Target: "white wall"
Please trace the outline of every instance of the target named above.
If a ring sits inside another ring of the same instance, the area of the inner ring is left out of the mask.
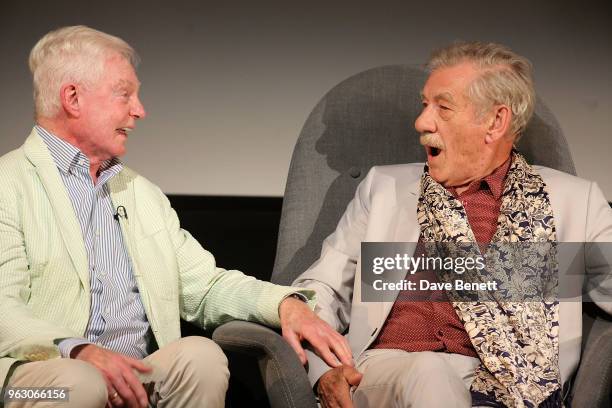
[[[503,42],[533,60],[538,92],[558,118],[571,146],[579,175],[599,182],[607,198],[612,201],[611,153],[612,147],[609,120],[612,102],[610,8],[606,2],[515,1],[502,4],[488,1],[439,1],[416,5],[409,2],[372,2],[358,6],[356,2],[255,2],[239,0],[226,5],[203,1],[154,2],[150,1],[90,2],[59,0],[50,2],[3,1],[0,7],[0,87],[0,155],[20,145],[32,126],[31,80],[27,68],[27,54],[38,38],[51,29],[64,25],[85,24],[124,38],[138,50],[143,61],[138,73],[142,82],[142,98],[149,115],[129,137],[127,163],[171,193],[247,195],[282,195],[293,144],[310,110],[327,90],[348,76],[374,66],[397,63],[422,64],[432,49],[457,39]]]

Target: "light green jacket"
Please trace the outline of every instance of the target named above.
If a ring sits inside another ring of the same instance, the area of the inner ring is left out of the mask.
[[[89,319],[91,299],[87,256],[78,220],[57,168],[44,142],[34,129],[22,147],[0,158],[0,387],[3,384],[11,366],[18,360],[34,361],[60,357],[57,342],[68,337],[83,337]],[[262,282],[236,271],[229,271],[216,267],[214,257],[200,246],[190,234],[180,228],[177,215],[160,189],[127,167],[109,181],[113,208],[123,205],[129,216],[120,220],[124,238],[147,317],[157,343],[161,347],[180,337],[180,317],[208,329],[232,319],[257,321],[273,327],[279,327],[278,307],[282,299],[292,292],[300,291],[312,299],[314,292]]]

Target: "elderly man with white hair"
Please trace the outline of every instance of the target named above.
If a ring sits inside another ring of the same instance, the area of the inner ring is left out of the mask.
[[[281,328],[286,339],[305,363],[301,341],[309,341],[330,365],[353,363],[346,341],[311,311],[314,293],[309,290],[279,286],[216,267],[213,256],[202,248],[190,234],[180,228],[178,217],[159,188],[126,166],[117,158],[124,155],[126,139],[146,112],[138,96],[140,84],[135,72],[137,57],[132,47],[119,38],[82,26],[60,28],[45,35],[32,49],[29,63],[33,73],[36,125],[22,147],[0,158],[0,382],[8,406],[48,406],[47,399],[71,407],[144,407],[151,405],[175,407],[223,407],[229,374],[226,359],[220,348],[209,339],[198,337],[180,338],[180,317],[208,329],[232,319],[250,320]]]
[[[358,187],[334,233],[324,241],[320,259],[293,284],[318,291],[317,314],[346,336],[356,359],[355,367],[330,367],[315,355],[309,355],[309,375],[325,407],[463,407],[478,406],[501,407],[561,407],[563,385],[577,366],[580,354],[581,306],[579,295],[574,301],[560,303],[558,297],[524,301],[515,295],[491,301],[455,297],[450,293],[440,301],[411,299],[406,289],[390,301],[376,302],[363,298],[365,274],[358,266],[362,264],[361,242],[413,242],[417,249],[431,243],[468,243],[481,249],[518,242],[528,245],[564,242],[612,242],[612,212],[597,184],[548,168],[530,165],[514,146],[534,112],[535,94],[529,61],[503,45],[472,42],[459,42],[434,52],[428,64],[429,76],[422,90],[422,111],[414,123],[427,154],[427,163],[373,167]],[[568,275],[581,276],[585,273],[601,278],[588,295],[606,311],[612,313],[612,284],[610,262],[588,251],[569,266]],[[535,258],[522,259],[515,254],[517,264],[529,267],[542,264],[556,266],[555,251],[537,251]],[[525,287],[539,287],[541,277],[534,273],[521,282]],[[519,274],[519,269],[501,269],[507,278]]]

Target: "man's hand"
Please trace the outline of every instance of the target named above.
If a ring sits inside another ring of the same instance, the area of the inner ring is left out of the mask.
[[[317,389],[322,407],[327,408],[352,408],[353,406],[350,395],[350,387],[359,385],[363,375],[357,371],[354,367],[346,366],[339,366],[328,371],[319,378]]]
[[[308,341],[314,349],[317,355],[323,359],[329,366],[336,367],[342,364],[349,366],[353,366],[352,354],[349,346],[344,337],[331,328],[328,324],[315,315],[310,309],[306,303],[293,297],[288,297],[282,301],[279,310],[282,332],[283,336],[290,345],[296,352],[302,364],[306,364],[307,358],[304,350],[301,344],[302,341]]]
[[[75,347],[71,353],[71,357],[85,361],[91,364],[101,372],[106,381],[109,395],[108,402],[112,407],[144,408],[148,407],[148,398],[143,386],[135,374],[133,370],[137,370],[144,373],[152,371],[152,369],[140,361],[131,358],[100,347],[93,344],[84,345]]]

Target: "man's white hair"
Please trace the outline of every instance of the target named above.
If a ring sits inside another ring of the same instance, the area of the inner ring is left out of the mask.
[[[114,54],[120,54],[136,68],[139,61],[137,54],[132,47],[123,40],[119,38],[85,26],[70,26],[57,29],[48,33],[40,39],[30,52],[29,61],[29,66],[33,76],[34,97],[36,117],[44,117],[51,118],[58,114],[61,108],[60,93],[61,86],[68,82],[79,83],[86,87],[95,84],[102,76],[105,60]]]
[[[433,52],[426,66],[430,72],[443,67],[450,67],[465,62],[472,62],[481,70],[481,74],[468,86],[467,95],[478,106],[481,115],[486,113],[493,105],[500,104],[508,106],[512,110],[511,134],[515,135],[515,142],[519,139],[534,111],[536,98],[532,75],[532,66],[529,60],[517,54],[507,47],[503,45],[492,43],[470,42],[457,42]]]

